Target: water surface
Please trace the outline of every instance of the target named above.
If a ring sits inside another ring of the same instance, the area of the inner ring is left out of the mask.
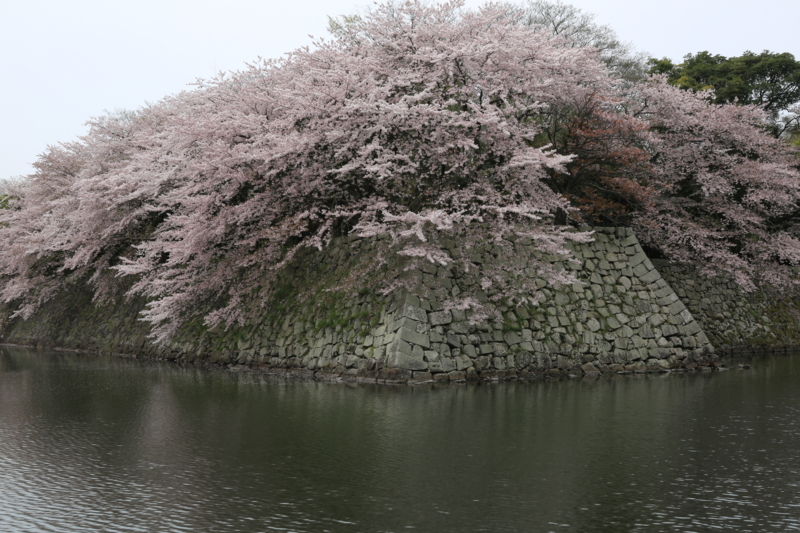
[[[231,373],[127,359],[0,347],[0,532],[157,531],[436,532],[501,531],[561,532],[682,531],[800,531],[800,356],[781,356],[753,361],[753,369],[708,373],[589,378],[518,383],[401,387],[328,384]]]

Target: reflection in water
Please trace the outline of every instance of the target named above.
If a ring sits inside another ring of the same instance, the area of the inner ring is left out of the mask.
[[[0,348],[0,531],[336,531],[710,531],[787,531],[800,529],[800,360],[797,356],[757,360],[752,371],[611,377],[525,383],[401,387],[333,385],[205,370],[116,358]]]

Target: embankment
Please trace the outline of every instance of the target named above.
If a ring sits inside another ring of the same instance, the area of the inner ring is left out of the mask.
[[[257,309],[245,326],[209,329],[199,322],[187,325],[168,345],[155,345],[148,337],[150,327],[137,316],[147,303],[141,298],[125,298],[126,282],[117,283],[117,294],[108,304],[94,304],[90,287],[78,285],[54,298],[28,320],[5,320],[0,326],[0,340],[5,343],[161,358],[189,363],[241,366],[264,370],[311,374],[319,378],[381,381],[495,379],[583,373],[636,372],[717,367],[720,354],[781,350],[800,345],[800,319],[791,299],[770,287],[747,295],[728,279],[703,277],[695,267],[649,260],[631,231],[624,228],[596,228],[595,242],[573,245],[576,261],[566,262],[542,256],[528,239],[511,239],[515,262],[543,258],[575,271],[584,284],[554,289],[537,280],[545,299],[538,304],[516,307],[497,304],[498,318],[472,325],[464,311],[446,310],[442,295],[473,295],[484,303],[489,297],[474,280],[458,270],[424,262],[408,271],[401,260],[390,259],[375,269],[373,260],[382,242],[344,237],[322,251],[310,250],[298,255],[284,272],[274,300]],[[473,247],[468,260],[476,268],[499,259],[493,243]],[[384,297],[376,280],[405,279],[405,288]],[[364,280],[357,294],[339,289],[352,284],[353,278]]]

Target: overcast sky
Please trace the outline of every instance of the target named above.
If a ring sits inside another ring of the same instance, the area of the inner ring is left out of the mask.
[[[275,57],[311,42],[308,35],[325,36],[328,15],[350,14],[373,3],[360,0],[205,0],[4,0],[0,9],[0,147],[0,179],[31,173],[31,164],[48,144],[70,141],[85,132],[84,121],[107,110],[132,109],[185,89],[198,77],[209,77],[218,71],[236,70],[258,57]],[[679,60],[687,53],[705,50],[726,56],[739,55],[746,50],[789,52],[800,58],[800,3],[788,0],[734,1],[675,0],[664,2],[633,0],[575,0],[570,3],[597,16],[597,22],[610,25],[624,41],[653,56]],[[467,7],[481,6],[482,0],[467,0]]]

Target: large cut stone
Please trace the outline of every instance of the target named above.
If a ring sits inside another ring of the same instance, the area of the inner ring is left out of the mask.
[[[409,343],[421,346],[425,348],[430,348],[430,343],[429,336],[406,327],[401,327],[397,333],[398,338]]]
[[[503,337],[505,342],[510,346],[518,344],[522,341],[522,337],[517,333],[513,331],[507,331]]]
[[[391,368],[398,368],[410,370],[424,370],[428,367],[427,363],[423,360],[422,355],[413,354],[412,346],[406,342],[400,339],[396,339],[389,346],[387,350],[387,366]]]
[[[599,330],[601,326],[598,320],[594,318],[589,318],[586,323],[586,326],[590,331],[595,332]]]
[[[590,375],[599,374],[601,374],[599,370],[594,364],[590,363],[586,363],[582,365],[581,366],[581,370],[585,373]]]
[[[427,322],[427,315],[426,311],[416,306],[407,303],[403,305],[402,316],[421,322]]]
[[[669,310],[671,314],[678,315],[683,311],[686,309],[686,308],[683,302],[679,300],[678,300],[668,306]]]
[[[659,279],[660,279],[660,275],[657,270],[653,269],[648,272],[640,277],[640,280],[645,283],[652,283]]]
[[[662,328],[662,333],[665,337],[669,337],[677,335],[679,333],[677,328],[675,326],[669,325],[663,325]]]
[[[429,314],[429,318],[431,325],[435,326],[438,325],[448,324],[452,322],[452,316],[450,311],[442,311],[440,312],[434,312]]]
[[[636,266],[645,261],[647,258],[646,254],[642,251],[630,258],[629,263],[630,265],[635,267]]]

